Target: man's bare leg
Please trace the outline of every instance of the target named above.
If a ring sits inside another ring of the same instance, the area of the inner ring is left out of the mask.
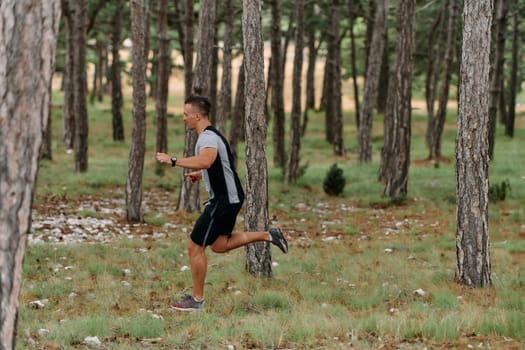
[[[270,241],[270,234],[267,232],[233,232],[231,237],[225,236],[219,236],[211,246],[212,251],[219,253],[224,253],[237,248],[254,242],[261,241]]]
[[[190,266],[192,275],[193,287],[193,297],[199,300],[204,300],[204,287],[205,279],[207,271],[207,259],[205,253],[205,247],[200,246],[190,240],[188,246],[188,250],[190,261]]]

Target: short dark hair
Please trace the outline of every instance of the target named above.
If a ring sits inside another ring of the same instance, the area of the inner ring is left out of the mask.
[[[202,114],[208,117],[210,113],[211,109],[211,104],[208,98],[203,96],[193,95],[192,95],[185,100],[185,104],[189,104],[199,109]]]

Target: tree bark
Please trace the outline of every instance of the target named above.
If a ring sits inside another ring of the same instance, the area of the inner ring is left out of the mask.
[[[64,99],[63,110],[63,131],[62,142],[66,151],[73,150],[74,146],[75,120],[74,103],[74,97],[75,95],[73,82],[74,56],[73,54],[75,45],[74,40],[74,25],[75,9],[70,0],[63,0],[61,1],[65,27],[65,37],[66,45],[63,78]]]
[[[381,166],[382,178],[385,182],[384,195],[391,197],[401,196],[406,198],[408,183],[408,175],[410,162],[411,128],[411,112],[412,78],[414,62],[415,42],[415,0],[399,0],[397,12],[397,34],[396,55],[394,68],[389,79],[388,94],[385,117],[384,130],[384,145],[382,153]]]
[[[145,13],[147,10],[147,0],[131,0],[130,3],[132,45],[132,79],[133,91],[132,95],[133,99],[133,125],[126,188],[126,214],[128,221],[139,222],[143,222],[143,214],[141,209],[142,199],[142,179],[144,163],[145,149],[146,123],[146,57],[144,48],[146,33]]]
[[[74,101],[73,107],[75,128],[74,129],[74,146],[75,172],[86,172],[88,169],[88,118],[87,103],[86,99],[87,95],[86,60],[87,28],[87,0],[79,0],[74,3],[75,10],[74,13],[74,27],[73,70],[73,79]]]
[[[55,54],[61,9],[59,0],[51,0],[39,2],[28,0],[1,0],[0,5],[0,63],[0,185],[0,255],[0,349],[14,349],[16,336],[18,299],[22,285],[23,260],[31,223],[31,209],[39,162],[39,155],[43,132],[46,128],[51,99],[51,81],[54,70]]]
[[[301,101],[302,87],[303,50],[304,44],[304,0],[296,0],[295,3],[296,30],[294,60],[292,83],[293,87],[292,98],[292,105],[290,131],[291,131],[289,156],[287,162],[284,179],[285,185],[296,181],[299,174],[300,151],[301,141],[301,111],[302,105]]]
[[[282,70],[283,64],[281,61],[282,56],[281,39],[281,28],[280,23],[281,19],[280,12],[280,4],[279,0],[271,0],[271,7],[272,16],[271,37],[271,109],[273,113],[273,131],[272,135],[273,147],[273,164],[277,167],[284,167],[286,162],[285,137],[285,111],[284,106],[283,77],[284,71]]]
[[[460,85],[459,110],[456,146],[456,187],[457,199],[456,248],[457,262],[455,278],[459,283],[477,287],[482,287],[491,284],[491,275],[488,222],[488,108],[490,57],[490,29],[492,14],[493,0],[483,1],[467,0],[464,4],[463,16],[464,20]]]
[[[368,63],[362,103],[359,116],[360,120],[358,149],[359,163],[365,163],[370,162],[372,158],[372,149],[371,145],[373,117],[373,107],[376,100],[382,56],[384,48],[384,27],[386,26],[387,12],[389,0],[380,0],[378,2],[375,20],[374,30],[368,58]]]
[[[113,138],[114,141],[124,141],[125,138],[124,133],[124,128],[121,109],[123,104],[121,76],[120,53],[120,48],[122,24],[122,0],[115,0],[115,12],[113,18],[112,50],[111,78],[112,100],[112,116]]]
[[[243,10],[242,19],[243,35],[245,80],[245,109],[246,121],[245,125],[246,141],[246,162],[245,166],[246,182],[245,231],[268,231],[268,190],[266,150],[267,122],[264,111],[265,99],[265,85],[263,45],[260,0],[243,0]],[[246,246],[246,270],[251,274],[258,277],[272,277],[271,260],[271,255],[268,242],[257,242]]]
[[[197,56],[192,88],[192,94],[205,96],[209,97],[211,92],[211,81],[213,57],[213,51],[215,32],[216,0],[203,0],[200,4]],[[200,211],[199,196],[199,184],[192,184],[184,179],[184,174],[190,172],[190,169],[184,169],[181,178],[181,185],[178,206],[178,210],[184,210],[188,212]],[[193,156],[197,136],[195,132],[186,128],[185,137],[184,157]]]
[[[232,0],[225,0],[224,6],[225,18],[225,24],[223,42],[223,57],[221,83],[221,87],[219,91],[216,116],[216,121],[215,125],[220,132],[226,135],[226,123],[229,118],[230,120],[232,109],[232,84],[231,80],[232,74],[232,51],[234,12]]]
[[[342,37],[339,32],[340,30],[340,9],[338,0],[334,0],[331,18],[331,22],[332,30],[335,34],[336,38],[334,49],[334,62],[332,67],[334,79],[332,82],[333,86],[333,111],[334,115],[333,124],[333,151],[335,156],[344,156],[343,123],[342,98],[342,68],[341,45]]]
[[[169,80],[171,64],[169,42],[167,32],[168,6],[168,0],[159,0],[158,5],[158,49],[157,72],[156,117],[156,151],[158,152],[167,153],[167,105]]]

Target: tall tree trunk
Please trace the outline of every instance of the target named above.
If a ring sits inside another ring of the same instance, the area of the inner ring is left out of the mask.
[[[388,30],[385,26],[384,37],[384,46],[381,63],[381,68],[379,77],[379,81],[377,97],[376,104],[378,113],[384,113],[385,111],[389,90],[388,91],[390,70],[389,63],[389,49],[388,34]]]
[[[74,3],[75,11],[74,28],[73,71],[74,107],[73,106],[75,123],[74,136],[75,172],[86,172],[88,169],[88,130],[87,93],[86,67],[87,25],[87,0],[79,0]]]
[[[219,131],[225,135],[226,135],[226,123],[229,118],[230,120],[232,109],[232,84],[231,80],[232,74],[232,43],[234,16],[234,12],[232,0],[225,0],[224,6],[225,16],[225,24],[223,42],[223,57],[221,83],[221,87],[219,91],[216,116],[216,126]]]
[[[315,109],[315,71],[317,58],[318,48],[316,44],[316,34],[317,30],[316,25],[305,25],[306,36],[308,39],[307,43],[308,49],[308,62],[306,78],[306,91],[305,112],[309,109]],[[306,3],[306,20],[310,19],[315,16],[314,6],[317,6],[313,3]],[[306,128],[303,126],[303,130]]]
[[[169,42],[167,34],[168,4],[168,0],[158,0],[158,49],[157,72],[156,119],[156,151],[159,152],[167,153],[167,110],[168,86],[171,64]]]
[[[505,135],[512,137],[514,136],[515,115],[516,109],[516,99],[518,80],[518,72],[519,38],[519,19],[518,15],[519,1],[515,0],[514,3],[513,24],[512,39],[512,50],[511,67],[509,89],[508,114],[505,123]]]
[[[236,89],[236,93],[235,102],[232,114],[232,120],[230,128],[230,137],[229,141],[232,154],[234,158],[235,166],[237,165],[238,155],[238,145],[240,141],[244,139],[245,119],[245,79],[244,58],[239,69],[237,85]]]
[[[439,75],[442,75],[439,93],[438,109],[436,115],[434,116],[430,131],[431,135],[430,139],[430,151],[429,158],[438,161],[441,157],[441,144],[447,110],[447,105],[449,98],[450,85],[456,48],[456,26],[457,22],[456,15],[458,10],[457,7],[457,0],[449,0],[448,6],[447,25],[447,31],[445,47],[445,53],[443,61],[443,66],[441,67]]]
[[[43,137],[42,146],[40,152],[40,159],[53,160],[52,143],[52,106],[50,102],[48,111],[45,118],[48,120],[45,123],[46,127],[43,133]]]
[[[356,130],[359,130],[359,113],[360,107],[359,96],[359,92],[357,78],[356,50],[354,29],[355,17],[356,17],[354,9],[355,5],[353,1],[349,1],[349,16],[350,38],[351,39],[350,46],[350,57],[352,73],[353,93],[355,114]]]
[[[115,0],[115,12],[113,17],[112,52],[111,77],[112,101],[112,116],[113,138],[114,141],[124,141],[125,138],[124,133],[124,128],[121,109],[123,104],[121,76],[120,53],[120,48],[122,24],[122,0]]]
[[[63,130],[62,143],[67,151],[73,150],[74,146],[75,123],[74,100],[75,93],[73,84],[74,54],[75,41],[74,34],[74,27],[75,9],[70,0],[61,0],[65,27],[65,39],[66,43],[65,58],[63,77],[64,101],[63,108]]]
[[[301,129],[301,136],[305,135],[309,119],[309,110],[316,108],[315,102],[316,98],[315,87],[315,75],[318,52],[322,38],[318,39],[320,43],[316,44],[316,25],[306,22],[305,25],[306,35],[308,39],[308,58],[306,78],[306,95],[305,108],[303,114],[303,121]],[[316,5],[313,3],[306,3],[306,21],[314,16],[315,12],[314,9]]]
[[[427,128],[425,137],[426,143],[429,148],[432,143],[434,119],[435,117],[435,107],[436,91],[439,78],[441,66],[443,59],[440,51],[445,44],[444,33],[444,25],[447,21],[443,18],[447,18],[446,14],[448,11],[448,0],[442,0],[443,5],[436,18],[428,34],[427,49],[427,63],[425,79],[425,96],[427,115]]]
[[[494,155],[494,151],[497,116],[499,106],[503,92],[501,83],[503,74],[506,26],[506,21],[507,11],[506,0],[494,0],[494,10],[491,29],[492,33],[491,44],[491,59],[490,82],[489,117],[489,159],[493,159]]]
[[[463,15],[464,23],[461,67],[459,111],[456,146],[456,189],[457,197],[456,250],[457,262],[455,278],[458,282],[470,286],[481,287],[491,285],[491,272],[488,224],[488,185],[489,181],[488,166],[488,108],[490,57],[490,31],[493,1],[470,1],[465,1]]]
[[[211,107],[210,111],[211,115],[211,120],[214,121],[216,117],[217,106],[217,102],[218,72],[219,59],[218,54],[218,43],[217,30],[215,30],[215,34],[213,42],[212,51],[212,61],[210,69],[211,69],[210,74],[210,91],[209,95]]]
[[[368,3],[366,16],[365,21],[366,19],[365,47],[365,64],[364,68],[365,72],[365,79],[366,81],[366,76],[368,69],[370,54],[370,52],[372,45],[374,31],[376,30],[375,26],[375,22],[377,14],[377,10],[379,5],[376,0],[368,0],[367,3]]]
[[[282,56],[281,41],[281,29],[280,24],[281,20],[280,13],[280,4],[279,0],[271,0],[271,7],[272,16],[271,37],[271,109],[273,113],[273,130],[272,137],[274,153],[273,154],[273,163],[275,167],[284,167],[286,162],[285,137],[285,114],[284,103],[283,80],[284,71],[282,70],[283,64],[281,61]]]
[[[132,47],[133,112],[133,125],[126,188],[126,212],[128,221],[143,222],[143,214],[141,209],[142,199],[142,179],[144,163],[145,149],[146,123],[146,58],[144,49],[146,32],[145,14],[147,10],[147,0],[131,0],[130,4]]]
[[[289,156],[287,162],[284,180],[285,185],[296,181],[299,174],[300,151],[301,141],[301,122],[300,124],[302,101],[301,103],[302,85],[303,51],[304,43],[304,0],[295,0],[296,22],[296,29],[295,44],[294,61],[292,83],[293,87],[292,98],[292,105],[290,131],[291,131]]]
[[[387,106],[386,106],[384,135],[385,139],[382,153],[381,166],[382,179],[385,183],[384,195],[391,197],[399,196],[406,197],[408,184],[408,175],[410,162],[412,78],[414,62],[415,42],[415,0],[400,0],[397,9],[397,39],[395,65],[389,80]]]
[[[362,103],[360,113],[358,149],[359,163],[365,163],[370,162],[372,158],[372,149],[371,145],[373,117],[373,109],[377,94],[383,49],[384,49],[384,28],[386,25],[387,15],[387,11],[389,4],[389,0],[379,0],[378,2],[375,20],[374,30],[368,58],[368,63]]]
[[[193,78],[192,94],[205,96],[209,97],[211,92],[211,81],[213,58],[213,50],[215,34],[216,0],[202,0],[200,4],[198,41],[197,58],[195,68],[195,74]],[[188,212],[200,211],[199,198],[199,184],[192,184],[184,179],[184,174],[190,172],[190,169],[184,169],[181,178],[181,185],[178,206],[178,210],[184,210]],[[185,138],[184,157],[193,156],[195,145],[197,138],[195,131],[191,130],[186,127]]]
[[[185,15],[184,36],[184,75],[185,95],[185,99],[189,97],[192,93],[193,77],[193,62],[194,46],[193,42],[194,38],[194,29],[193,31],[194,21],[193,17],[194,15],[193,9],[194,5],[194,0],[185,0],[185,9],[186,17]]]
[[[333,71],[333,81],[331,81],[333,94],[331,98],[333,106],[333,142],[332,140],[334,155],[339,156],[344,156],[343,129],[342,93],[342,72],[341,41],[342,39],[339,33],[340,29],[340,19],[339,12],[341,11],[338,0],[334,0],[331,12],[331,18],[330,22],[331,30],[334,34],[336,39],[334,43],[333,63],[332,67]]]
[[[245,105],[246,121],[245,125],[246,139],[246,162],[245,166],[246,182],[245,229],[249,231],[268,231],[268,185],[266,152],[267,122],[264,111],[265,99],[265,85],[263,45],[260,0],[243,0],[242,26],[243,30],[243,41],[245,61]],[[272,277],[271,260],[271,255],[268,242],[257,242],[246,246],[246,270],[251,274],[258,277]]]
[[[334,21],[336,14],[336,2],[332,2],[327,9],[328,13],[328,25],[326,33],[327,39],[327,47],[325,77],[325,89],[324,93],[325,97],[325,137],[328,142],[333,145],[335,133],[336,105],[336,98],[335,85],[337,65],[337,49],[339,38],[339,24]]]
[[[51,103],[51,81],[53,73],[60,14],[60,0],[37,1],[25,0],[3,0],[0,4],[0,26],[2,34],[0,40],[0,141],[0,219],[0,349],[14,349],[16,336],[18,299],[22,285],[23,260],[31,223],[31,209],[39,162],[39,152]]]

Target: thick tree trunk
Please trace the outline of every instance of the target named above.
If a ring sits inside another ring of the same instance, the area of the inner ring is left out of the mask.
[[[217,107],[217,111],[215,115],[216,125],[217,129],[226,136],[226,123],[229,118],[230,120],[232,109],[232,84],[231,80],[232,76],[232,43],[234,15],[232,0],[225,0],[224,6],[225,18],[225,25],[223,41],[223,57],[221,83],[221,87],[219,91]]]
[[[113,138],[114,141],[124,141],[125,138],[124,133],[124,128],[121,110],[123,103],[121,77],[120,50],[122,18],[122,0],[115,0],[115,12],[113,18],[112,50],[111,78],[112,100],[112,116]]]
[[[457,256],[457,265],[455,278],[460,283],[477,287],[488,286],[491,282],[491,274],[488,223],[488,162],[488,128],[490,48],[490,30],[493,1],[470,1],[465,1],[463,15],[464,23],[461,67],[459,111],[456,146],[456,182],[457,204],[456,240]]]
[[[215,34],[216,0],[203,0],[200,4],[198,38],[197,56],[195,68],[195,74],[193,78],[192,93],[194,95],[210,96],[211,90],[213,55],[213,50]],[[184,179],[184,174],[191,171],[190,169],[184,169],[181,178],[181,185],[178,206],[178,210],[184,210],[188,212],[200,211],[199,196],[199,184],[192,184]],[[185,137],[184,157],[193,156],[195,145],[197,138],[195,131],[186,128]]]
[[[75,95],[73,82],[74,56],[74,49],[75,45],[74,40],[74,27],[75,9],[70,0],[61,0],[65,27],[65,37],[66,45],[63,78],[64,101],[63,108],[63,131],[62,142],[66,151],[73,150],[74,146],[75,120],[74,103],[74,97]]]
[[[268,231],[268,185],[266,152],[267,122],[264,111],[265,95],[264,60],[260,0],[243,0],[243,11],[242,18],[244,53],[245,82],[246,144],[246,162],[245,166],[246,184],[245,229],[249,231]],[[246,246],[246,270],[251,274],[258,277],[272,277],[270,249],[267,242],[258,242]]]
[[[332,68],[333,70],[333,81],[331,81],[333,94],[331,98],[332,99],[333,123],[333,140],[332,140],[334,155],[339,156],[344,156],[343,127],[342,94],[342,77],[341,36],[339,33],[340,29],[340,11],[342,10],[340,7],[339,1],[334,0],[331,11],[330,20],[331,31],[335,37]]]
[[[284,108],[283,77],[284,72],[282,71],[283,65],[281,61],[282,55],[281,49],[280,4],[279,0],[271,0],[272,19],[271,36],[271,86],[271,109],[273,113],[273,130],[272,137],[274,153],[273,154],[273,164],[277,167],[284,167],[286,162],[285,139],[285,112]]]
[[[399,0],[397,12],[397,39],[395,65],[390,77],[388,89],[389,93],[386,107],[384,135],[385,139],[382,155],[381,168],[382,178],[385,182],[384,195],[391,197],[400,196],[405,197],[407,194],[408,176],[410,161],[412,77],[414,63],[415,41],[415,0]]]
[[[73,107],[75,124],[74,133],[74,146],[75,172],[86,172],[88,168],[88,123],[87,100],[86,55],[87,33],[87,0],[79,0],[74,3],[75,10],[74,13],[74,22],[73,75],[74,103]]]
[[[167,32],[168,6],[168,0],[159,0],[158,5],[158,50],[157,71],[156,118],[156,151],[159,152],[167,153],[167,110],[168,86],[171,64],[169,42]]]
[[[362,103],[360,113],[358,149],[359,163],[365,163],[370,162],[372,158],[372,149],[371,145],[373,117],[373,107],[376,100],[382,56],[384,47],[384,27],[386,26],[387,12],[389,4],[389,0],[379,0],[376,12],[374,30],[368,59],[368,63]]]
[[[293,90],[292,95],[292,105],[290,131],[291,131],[289,156],[287,162],[284,180],[285,185],[296,181],[298,177],[299,164],[300,160],[301,132],[301,125],[300,121],[302,105],[301,101],[302,87],[303,50],[304,44],[304,0],[296,0],[295,4],[296,18],[296,29],[295,44],[294,61],[292,81]]]
[[[51,80],[53,73],[60,14],[60,0],[52,0],[37,2],[29,0],[1,0],[0,5],[0,63],[0,185],[0,255],[0,349],[14,349],[16,336],[18,299],[22,285],[23,260],[31,223],[31,208],[38,169],[39,152],[50,108],[51,94]]]
[[[126,188],[126,212],[128,221],[143,222],[143,214],[141,209],[142,199],[142,180],[145,152],[146,120],[146,58],[144,49],[146,32],[145,21],[145,13],[147,10],[147,0],[130,0],[131,20],[131,32],[133,45],[132,49],[133,109],[133,125]]]

